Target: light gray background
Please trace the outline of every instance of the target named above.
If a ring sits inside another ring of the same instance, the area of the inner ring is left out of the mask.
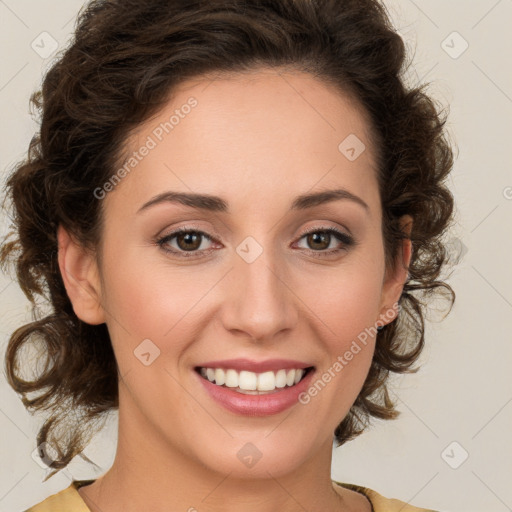
[[[512,125],[511,28],[512,0],[387,0],[394,22],[414,54],[414,66],[408,74],[409,81],[433,81],[429,92],[452,109],[448,129],[460,152],[449,184],[457,200],[457,224],[448,237],[453,250],[462,249],[464,257],[449,280],[457,294],[456,306],[443,322],[434,311],[427,327],[427,345],[419,374],[397,377],[394,389],[402,415],[396,422],[375,422],[374,427],[354,441],[334,451],[333,479],[369,486],[384,495],[442,511],[497,512],[512,510],[512,402],[510,319],[512,315],[511,231],[512,211],[512,175],[510,162]],[[14,163],[23,157],[36,126],[28,111],[29,94],[40,85],[42,75],[55,55],[46,56],[53,38],[62,50],[72,30],[82,0],[0,0],[0,44],[2,59],[0,82],[1,125],[0,158],[2,180]],[[94,478],[109,467],[114,453],[116,420],[114,415],[108,426],[86,453],[104,469],[99,472],[82,463],[74,463],[69,470],[42,484],[46,471],[30,456],[35,448],[35,435],[42,420],[30,417],[2,374],[0,381],[0,511],[17,512],[68,486],[71,478]],[[2,359],[8,337],[15,328],[29,320],[28,303],[17,285],[6,276],[0,276],[0,353]],[[0,218],[2,233],[6,228],[6,219]]]

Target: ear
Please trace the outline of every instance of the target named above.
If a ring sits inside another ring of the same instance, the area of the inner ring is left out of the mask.
[[[95,257],[73,238],[63,227],[59,225],[57,234],[58,244],[58,261],[61,274],[68,296],[72,304],[75,314],[83,321],[92,325],[97,325],[105,322],[104,312],[101,303],[101,291],[99,275]]]
[[[385,276],[382,291],[380,317],[378,321],[378,325],[384,325],[394,320],[397,316],[399,312],[398,305],[398,301],[401,295],[408,276],[408,270],[412,254],[412,244],[410,238],[402,240],[402,250],[397,253],[394,271],[390,274]],[[404,215],[399,220],[400,228],[410,237],[413,221],[411,215]]]

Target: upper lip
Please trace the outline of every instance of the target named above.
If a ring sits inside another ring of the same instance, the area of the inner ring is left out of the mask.
[[[269,371],[276,371],[282,369],[305,369],[313,366],[311,364],[289,359],[272,359],[261,361],[255,361],[242,358],[232,359],[210,361],[199,364],[197,368],[205,367],[206,368],[212,368],[233,369],[237,371],[250,371],[256,373],[261,373]]]

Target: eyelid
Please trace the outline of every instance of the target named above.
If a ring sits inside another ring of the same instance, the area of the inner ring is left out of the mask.
[[[192,221],[192,223],[188,223],[184,225],[170,228],[166,228],[160,232],[154,237],[156,240],[185,231],[192,231],[200,233],[211,239],[219,240],[220,236],[213,228],[205,228],[197,224]],[[212,231],[212,234],[208,233]]]
[[[321,232],[327,232],[336,238],[338,242],[342,244],[342,247],[338,249],[333,249],[321,251],[317,251],[309,250],[310,252],[315,253],[318,257],[322,257],[322,255],[328,256],[330,254],[338,253],[342,251],[346,251],[359,243],[357,239],[349,232],[348,233],[334,226],[314,226],[305,230],[298,238],[297,242],[310,234]]]
[[[349,231],[345,233],[340,229],[334,226],[324,225],[318,225],[310,228],[308,228],[301,233],[300,237],[302,237],[309,234],[321,231],[334,231],[340,234],[340,235],[344,235],[348,237],[352,237],[352,236]]]
[[[193,222],[188,223],[183,226],[179,226],[171,229],[167,235],[165,234],[166,228],[156,235],[155,239],[163,238],[181,231],[196,231],[218,242],[221,235],[212,228],[213,234],[210,234],[201,226]],[[318,231],[327,230],[333,230],[348,237],[354,238],[350,230],[343,225],[343,229],[347,230],[345,234],[340,228],[330,225],[325,225],[321,224],[319,225],[315,225],[302,231],[299,237]]]
[[[184,258],[201,258],[202,255],[209,254],[215,250],[214,248],[192,251],[186,251],[174,249],[167,249],[164,247],[166,240],[175,238],[181,233],[194,232],[216,244],[221,243],[217,234],[211,235],[196,224],[192,223],[183,226],[179,226],[173,229],[167,234],[157,235],[155,238],[154,243],[167,253],[174,254]],[[332,234],[342,246],[337,249],[322,250],[316,251],[309,249],[303,249],[318,258],[326,257],[345,251],[358,244],[358,242],[350,232],[347,233],[336,227],[325,225],[316,225],[304,230],[293,243],[295,244],[307,235],[324,231]]]
[[[173,239],[181,233],[193,232],[200,235],[203,238],[209,240],[213,243],[219,244],[219,238],[214,229],[210,229],[216,234],[211,235],[208,231],[192,221],[187,223],[187,224],[163,230],[153,238],[153,245],[155,245],[166,254],[183,260],[192,259],[198,259],[198,260],[216,250],[214,248],[192,251],[185,251],[173,248],[166,248],[167,241]]]

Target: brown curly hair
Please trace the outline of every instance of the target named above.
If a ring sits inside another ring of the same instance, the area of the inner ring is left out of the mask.
[[[46,411],[48,415],[38,435],[38,445],[47,442],[57,451],[48,464],[57,472],[83,451],[103,414],[118,407],[118,371],[106,325],[88,325],[76,317],[64,286],[57,261],[57,227],[64,226],[84,247],[95,249],[101,238],[103,217],[100,201],[93,199],[93,191],[107,181],[119,164],[123,146],[129,132],[158,111],[178,84],[210,72],[242,72],[266,66],[303,70],[355,97],[370,121],[378,156],[378,183],[382,207],[382,228],[387,268],[391,268],[404,237],[411,238],[413,249],[408,278],[400,298],[400,315],[378,332],[374,357],[366,380],[351,410],[334,432],[338,446],[363,432],[372,416],[387,420],[398,415],[385,385],[390,373],[417,372],[413,365],[423,350],[426,302],[437,291],[448,292],[452,308],[456,293],[439,277],[449,258],[443,236],[453,221],[454,199],[444,183],[453,165],[453,154],[444,130],[446,116],[420,86],[408,88],[403,74],[408,65],[404,42],[393,28],[384,5],[374,0],[93,0],[80,12],[73,40],[46,74],[41,90],[33,94],[30,101],[41,113],[40,131],[31,140],[27,158],[14,167],[5,187],[14,229],[2,242],[0,260],[3,268],[15,267],[17,280],[33,306],[35,320],[18,328],[10,338],[6,354],[6,378],[30,411]],[[23,375],[22,352],[26,346],[38,346],[43,367],[31,379]],[[398,219],[407,213],[414,219],[409,237],[400,228]],[[37,295],[44,299],[43,305],[36,304]]]

